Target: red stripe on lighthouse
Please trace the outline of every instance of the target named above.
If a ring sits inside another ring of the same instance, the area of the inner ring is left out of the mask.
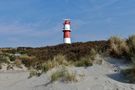
[[[70,31],[68,30],[64,30],[64,38],[70,38],[71,34],[70,36]]]

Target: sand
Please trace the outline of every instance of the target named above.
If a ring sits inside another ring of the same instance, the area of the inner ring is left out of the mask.
[[[71,67],[72,70],[79,74],[84,74],[84,76],[80,78],[79,82],[75,83],[75,82],[66,83],[64,82],[58,81],[51,83],[49,83],[50,79],[49,74],[44,74],[39,77],[33,77],[29,79],[28,78],[29,73],[26,71],[18,71],[14,70],[6,71],[1,71],[0,74],[0,90],[135,90],[135,84],[130,84],[125,82],[124,77],[120,72],[122,70],[120,69],[129,68],[129,64],[127,63],[123,60],[119,60],[111,58],[105,58],[107,59],[103,61],[101,65],[95,64],[92,66],[87,68],[81,67]]]

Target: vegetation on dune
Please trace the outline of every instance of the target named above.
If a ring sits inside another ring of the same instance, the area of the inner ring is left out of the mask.
[[[127,59],[128,60],[132,60],[134,63],[135,59],[135,35],[132,35],[131,37],[130,35],[128,39],[123,39],[119,37],[115,36],[111,37],[108,41],[109,41],[109,48],[108,49],[110,56],[118,58],[123,58],[123,57]]]
[[[54,57],[55,56],[59,54],[61,54],[66,55],[64,56],[68,59],[66,60],[76,61],[80,60],[83,57],[90,54],[90,52],[92,48],[96,50],[96,51],[101,53],[106,51],[106,50],[108,47],[108,42],[106,41],[96,41],[94,42],[78,43],[74,43],[70,45],[68,44],[63,44],[55,46],[52,46],[48,47],[50,46],[45,47],[30,49],[26,52],[28,52],[28,55],[32,55],[36,57],[38,61],[46,61],[51,59],[51,61]]]
[[[21,55],[17,57],[20,61],[21,60],[22,63],[27,67],[33,66],[31,65],[33,64],[35,60],[35,56],[29,56],[26,54],[22,55]]]
[[[41,65],[41,68],[42,72],[46,72],[51,69],[55,67],[57,67],[61,65],[68,66],[69,64],[69,63],[66,59],[64,55],[59,55],[55,56],[52,60],[49,60]]]
[[[59,80],[66,82],[77,82],[78,81],[77,76],[77,74],[71,71],[70,71],[64,67],[60,68],[54,72],[52,73],[51,78],[51,82],[53,82]]]
[[[10,58],[6,56],[2,55],[0,55],[0,63],[10,63]]]
[[[129,51],[129,48],[126,42],[127,41],[117,36],[113,36],[108,40],[109,42],[109,52],[111,56],[119,58],[125,57]]]
[[[127,38],[126,40],[116,36],[111,37],[108,41],[109,41],[109,49],[108,47],[109,51],[110,56],[118,58],[126,58],[128,62],[129,61],[133,63],[134,65],[135,63],[135,35],[131,35],[133,36],[129,36],[128,40]],[[122,72],[125,76],[127,80],[127,82],[134,83],[135,83],[135,67],[131,67],[133,68],[123,70]]]
[[[50,70],[54,68],[56,68],[60,66],[75,66],[79,67],[82,66],[86,67],[91,66],[94,59],[95,54],[96,56],[96,51],[93,51],[92,49],[91,53],[92,54],[83,58],[80,59],[82,60],[75,61],[67,60],[66,56],[65,56],[61,54],[59,54],[55,56],[54,57],[51,61],[51,59],[46,61],[47,62],[41,63],[39,64],[41,65],[35,65],[32,69],[32,71],[30,69],[31,73],[30,71],[30,78],[33,74],[34,77],[34,75],[38,76],[35,74],[39,74],[36,72],[41,71],[41,75],[42,73],[46,73],[49,69]],[[34,72],[35,70],[35,73],[32,72]]]
[[[92,66],[92,64],[95,59],[97,52],[96,50],[92,48],[89,55],[83,56],[85,57],[79,58],[81,59],[75,62],[75,66],[79,66],[77,67],[84,66],[85,67]]]
[[[130,59],[131,59],[134,64],[135,62],[135,35],[130,36],[127,40],[127,42],[129,47],[129,51],[128,55]]]
[[[13,67],[23,68],[22,67],[22,65],[25,65],[27,67],[31,66],[32,62],[29,61],[35,60],[33,58],[33,56],[29,56],[26,54],[17,54],[14,52],[15,53],[10,53],[12,52],[11,49],[9,54],[9,50],[6,49],[6,52],[4,49],[4,53],[2,49],[1,51],[2,51],[0,54],[0,69],[2,69],[2,65],[7,65],[7,70],[13,69]]]
[[[35,76],[33,75],[39,76],[43,73],[46,73],[47,71],[52,69],[56,67],[63,66],[76,66],[81,67],[79,66],[87,67],[92,65],[96,60],[96,63],[102,63],[102,59],[101,57],[98,61],[96,57],[101,55],[102,54],[107,56],[108,55],[112,57],[119,58],[124,58],[131,62],[135,64],[135,35],[131,35],[128,39],[123,39],[117,36],[112,36],[109,40],[105,41],[97,41],[81,43],[81,42],[70,44],[62,44],[54,46],[50,46],[37,48],[33,48],[27,47],[29,48],[21,47],[15,49],[9,48],[11,49],[1,49],[0,52],[0,63],[9,63],[14,62],[15,65],[19,67],[22,63],[23,64],[30,69],[30,77]],[[61,73],[64,73],[60,71],[61,72],[55,72],[52,76],[52,81],[58,80],[57,79],[58,77],[62,77]],[[135,71],[134,68],[127,70],[128,74],[127,76],[134,79],[135,74],[134,71]],[[16,53],[18,53],[21,55],[17,56],[16,57]]]

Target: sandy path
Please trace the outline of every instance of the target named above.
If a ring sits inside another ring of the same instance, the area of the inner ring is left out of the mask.
[[[45,74],[40,77],[34,77],[30,79],[27,79],[28,75],[28,72],[0,72],[0,90],[135,90],[135,85],[133,84],[124,83],[123,78],[123,77],[120,73],[120,69],[123,68],[125,68],[127,66],[123,60],[117,60],[109,58],[108,57],[108,61],[103,61],[103,64],[101,65],[94,65],[91,67],[89,67],[86,69],[82,67],[78,68],[72,68],[78,73],[83,73],[86,75],[79,81],[81,82],[73,83],[65,83],[58,81],[54,83],[48,84],[46,87],[45,84],[47,84],[49,82],[49,78],[47,74]]]

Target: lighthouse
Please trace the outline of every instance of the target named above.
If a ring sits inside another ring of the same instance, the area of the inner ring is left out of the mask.
[[[70,19],[65,19],[63,25],[64,25],[63,32],[63,40],[65,44],[71,44],[71,34],[70,23],[71,25]]]

